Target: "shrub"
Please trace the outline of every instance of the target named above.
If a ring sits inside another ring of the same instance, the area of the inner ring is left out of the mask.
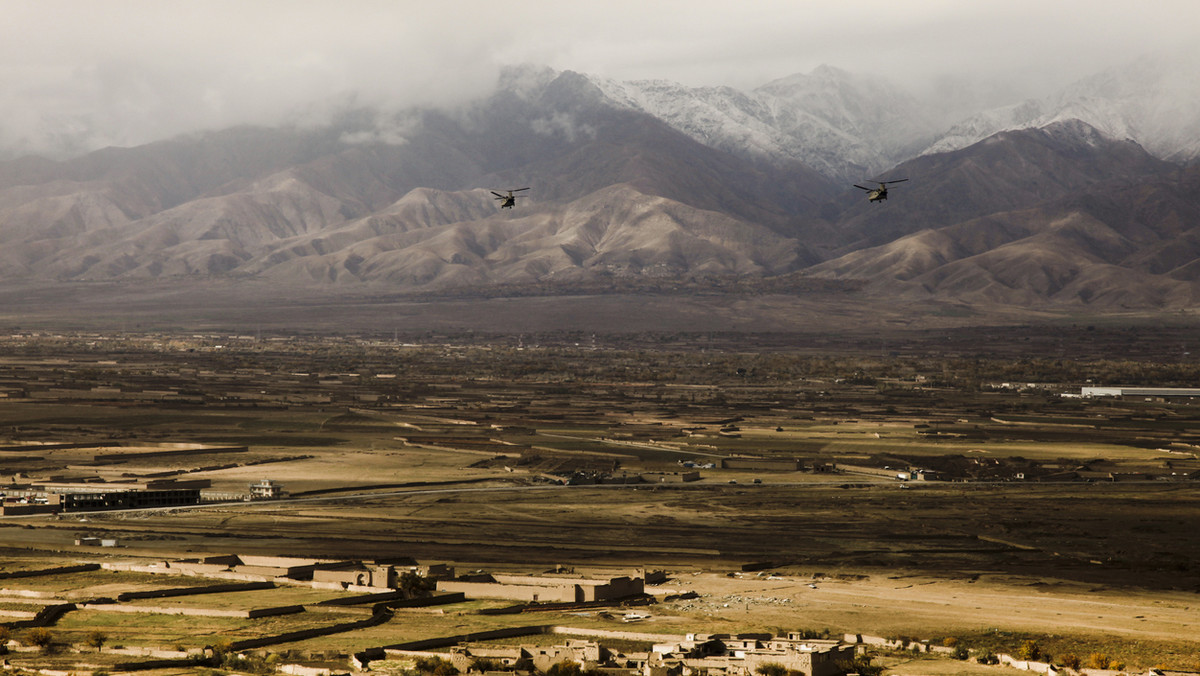
[[[964,645],[955,645],[951,654],[952,658],[957,660],[964,661],[968,659],[969,655],[969,651]]]
[[[87,637],[86,644],[94,648],[99,652],[107,641],[109,636],[102,631],[97,629],[90,632]]]
[[[564,660],[550,666],[546,671],[546,676],[581,676],[583,672],[582,666],[575,662],[568,660]]]
[[[865,655],[860,655],[855,657],[850,667],[850,671],[856,672],[862,676],[879,676],[883,671],[883,665],[872,665],[872,657]]]
[[[478,657],[473,659],[467,671],[485,672],[488,671],[499,671],[505,668],[503,664],[496,660],[488,658],[482,658]]]
[[[45,651],[49,651],[54,641],[54,635],[48,628],[42,627],[36,627],[29,630],[25,635],[25,640],[30,644],[38,647]]]
[[[459,673],[452,663],[444,659],[435,657],[420,657],[415,662],[415,667],[419,672],[436,676],[454,676]]]
[[[232,651],[232,641],[228,639],[220,639],[211,646],[214,653],[220,656],[224,655]]]
[[[427,596],[431,590],[436,589],[436,581],[423,577],[412,571],[406,571],[400,575],[397,584],[399,590],[404,593],[406,598],[415,598]]]
[[[1072,653],[1067,653],[1060,658],[1061,666],[1074,670],[1079,670],[1081,666],[1081,661],[1079,657]]]
[[[261,674],[267,674],[274,673],[275,669],[273,665],[267,663],[267,660],[261,656],[255,655],[242,656],[238,655],[226,654],[222,660],[222,667],[233,670]]]
[[[1034,661],[1039,660],[1044,656],[1036,641],[1030,640],[1025,640],[1018,650],[1016,656],[1022,660],[1030,660]]]

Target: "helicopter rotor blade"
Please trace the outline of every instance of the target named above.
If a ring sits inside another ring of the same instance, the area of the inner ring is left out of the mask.
[[[525,188],[520,188],[511,190],[510,192],[517,192],[521,191],[528,190],[531,188],[529,187],[523,187]]]
[[[884,184],[889,184],[903,182],[910,180],[907,178],[902,178],[904,179],[899,179],[882,182]]]
[[[499,193],[490,190],[491,194],[495,195],[497,199],[500,199],[505,197]]]
[[[875,189],[871,188],[865,187],[854,183],[854,187],[864,190],[869,191]]]

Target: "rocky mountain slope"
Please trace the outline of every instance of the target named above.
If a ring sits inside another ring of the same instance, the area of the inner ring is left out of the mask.
[[[226,274],[261,276],[285,282],[375,282],[407,286],[459,286],[627,275],[775,275],[819,260],[798,238],[805,214],[813,214],[834,190],[829,182],[806,168],[758,166],[694,142],[651,117],[598,103],[590,83],[573,73],[556,74],[529,90],[514,86],[456,116],[426,110],[403,119],[350,117],[329,128],[313,131],[236,130],[127,150],[114,150],[63,163],[34,162],[6,167],[7,180],[1,185],[0,275],[85,280]],[[537,185],[517,210],[499,211],[489,189]],[[381,143],[379,130],[389,126],[406,134]]]
[[[778,80],[746,94],[728,88],[692,89],[665,82],[619,83],[541,67],[508,70],[493,95],[458,110],[352,111],[321,128],[231,129],[126,149],[110,149],[61,163],[31,158],[0,164],[0,279],[30,283],[243,279],[289,288],[374,289],[394,293],[495,293],[498,288],[550,294],[672,288],[765,290],[850,289],[872,297],[1022,307],[1179,308],[1195,306],[1200,275],[1200,182],[1195,171],[1113,130],[1069,115],[1070,106],[1023,117],[1031,123],[968,143],[965,127],[941,140],[943,151],[919,153],[936,135],[919,114],[921,104],[882,83],[829,68]],[[852,184],[877,171],[885,178],[907,177],[884,203],[868,203]],[[530,186],[513,210],[501,210],[491,191]],[[1150,136],[1196,139],[1185,126],[1163,125]],[[1121,109],[1121,96],[1094,99],[1089,111]]]
[[[808,269],[809,274],[839,279],[863,279],[899,298],[952,298],[975,305],[1000,304],[1022,306],[1089,306],[1116,309],[1188,307],[1200,300],[1195,282],[1200,239],[1200,203],[1194,197],[1200,186],[1200,170],[1176,168],[1143,155],[1151,171],[1108,180],[1048,199],[1031,199],[978,218],[928,220],[929,225],[876,246],[861,248]],[[1012,134],[1041,135],[1046,131],[1025,131]]]

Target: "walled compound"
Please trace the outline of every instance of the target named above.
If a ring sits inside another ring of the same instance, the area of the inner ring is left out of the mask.
[[[419,655],[439,656],[449,660],[461,673],[483,660],[507,670],[527,670],[531,668],[543,672],[562,662],[576,663],[585,671],[600,669],[607,674],[624,674],[628,676],[684,676],[695,673],[705,673],[715,676],[753,676],[763,665],[776,664],[798,676],[837,676],[846,672],[855,655],[855,647],[836,640],[805,639],[796,634],[780,637],[764,634],[688,634],[682,637],[658,636],[669,641],[655,643],[649,652],[620,653],[591,640],[571,639],[560,645],[535,645],[501,646],[475,643],[455,646],[447,653],[426,653],[389,649],[385,653],[391,657]]]
[[[525,576],[492,574],[488,575],[471,576],[453,580],[438,580],[437,587],[438,592],[460,592],[471,598],[490,598],[543,603],[586,603],[636,597],[644,594],[644,578],[621,576],[605,580],[560,576]]]

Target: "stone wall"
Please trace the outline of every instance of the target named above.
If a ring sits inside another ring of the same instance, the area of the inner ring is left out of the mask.
[[[46,576],[77,572],[88,572],[102,569],[100,564],[82,564],[78,565],[32,570],[24,570],[0,572],[0,579],[5,579]]]
[[[117,601],[125,601],[137,599],[173,597],[178,596],[258,590],[275,588],[275,584],[271,582],[247,582],[243,583],[237,583],[210,585],[195,587],[186,587],[122,593],[117,596]]]
[[[463,593],[467,598],[488,598],[546,602],[577,602],[577,586],[572,583],[560,583],[556,586],[531,585],[478,582],[438,581],[437,586],[438,591]]]
[[[532,625],[520,627],[512,627],[460,635],[428,639],[397,644],[384,647],[389,651],[421,651],[450,646],[465,642],[474,642],[534,635],[546,633],[552,628],[547,625]]]
[[[153,606],[138,606],[110,603],[89,603],[84,606],[90,610],[103,612],[136,613],[214,617],[254,618],[304,612],[304,606],[297,605],[241,610],[235,610],[208,608],[173,607]]]

